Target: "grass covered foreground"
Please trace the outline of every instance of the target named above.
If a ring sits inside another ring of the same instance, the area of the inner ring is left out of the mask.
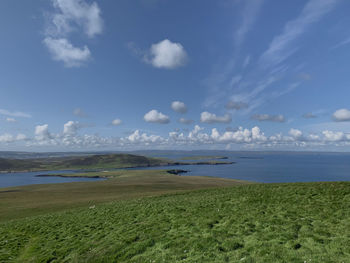
[[[170,174],[163,170],[117,170],[106,172],[95,172],[76,174],[71,174],[68,176],[106,177],[110,179],[104,181],[65,183],[37,185],[33,185],[5,188],[0,188],[0,222],[6,220],[52,212],[104,202],[164,194],[187,190],[200,189],[214,187],[224,187],[250,183],[245,181],[209,177],[191,176],[179,176]]]
[[[226,188],[201,190],[160,196],[118,201],[105,204],[98,204],[65,211],[36,216],[0,223],[0,262],[188,262],[350,262],[350,183],[335,183],[258,184],[245,185]]]

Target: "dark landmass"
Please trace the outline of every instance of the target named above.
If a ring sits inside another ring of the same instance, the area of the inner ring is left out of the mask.
[[[188,171],[180,169],[174,169],[170,170],[167,170],[167,173],[177,175],[184,173],[187,173]]]

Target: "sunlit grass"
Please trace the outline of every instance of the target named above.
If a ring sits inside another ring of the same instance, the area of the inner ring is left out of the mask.
[[[178,194],[92,205],[77,209],[6,222],[0,225],[0,261],[29,262],[186,262],[350,262],[350,183],[302,183],[294,184],[249,185],[207,190],[200,190]]]

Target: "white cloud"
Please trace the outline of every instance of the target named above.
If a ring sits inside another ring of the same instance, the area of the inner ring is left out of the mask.
[[[0,136],[0,143],[9,143],[14,141],[14,139],[13,135],[6,133],[1,135]]]
[[[12,112],[4,109],[0,109],[0,114],[3,115],[12,117],[16,117],[31,118],[31,115],[30,114],[18,111],[14,111]]]
[[[300,130],[292,128],[291,130],[290,128],[289,135],[291,136],[296,139],[297,139],[301,138],[303,134],[302,133]]]
[[[45,125],[37,125],[35,128],[35,138],[39,141],[43,141],[47,140],[52,139],[52,135],[50,133],[48,129],[48,124],[43,124]]]
[[[187,108],[185,104],[185,103],[178,101],[174,101],[173,103],[172,101],[171,108],[176,112],[181,113],[185,113],[187,112]]]
[[[83,0],[54,0],[53,5],[56,9],[57,13],[53,14],[52,17],[51,33],[62,35],[66,34],[74,30],[78,26],[83,28],[86,35],[93,38],[96,34],[102,33],[103,27],[103,22],[101,16],[100,17],[101,12],[97,3],[95,2],[89,4]]]
[[[114,119],[112,122],[112,125],[117,126],[123,123],[122,122],[121,120],[117,118],[118,119]]]
[[[8,117],[7,116],[6,121],[12,123],[16,122],[16,119]]]
[[[270,44],[269,48],[264,52],[261,58],[261,62],[265,65],[276,65],[287,59],[288,57],[296,51],[296,48],[291,47],[290,44],[306,31],[312,24],[317,22],[326,14],[332,10],[332,9],[338,1],[336,0],[309,0],[303,9],[300,15],[295,19],[288,22],[285,26],[282,33],[274,38]]]
[[[194,122],[194,121],[190,119],[182,118],[181,117],[178,121],[183,124],[188,124],[186,125],[191,124]]]
[[[146,61],[153,65],[154,67],[159,68],[174,69],[185,65],[187,61],[187,54],[183,46],[179,43],[174,43],[167,39],[163,40],[158,43],[152,45],[150,49],[150,53],[148,57],[146,57]]]
[[[170,120],[168,116],[163,114],[164,113],[159,112],[156,110],[152,110],[150,111],[144,115],[144,120],[147,122],[155,123],[166,124],[170,122]]]
[[[63,133],[64,135],[73,136],[71,135],[76,135],[77,131],[81,128],[80,124],[77,122],[72,121],[68,121],[68,122],[64,124]]]
[[[19,141],[26,140],[27,138],[28,137],[24,134],[20,134],[22,133],[18,134],[16,137],[16,140]]]
[[[253,121],[254,120],[263,121],[280,122],[285,122],[285,119],[283,115],[277,115],[261,114],[256,114],[252,116]]]
[[[146,145],[151,144],[160,143],[164,141],[164,140],[161,136],[153,135],[147,135],[146,133],[142,133],[142,135],[139,130],[137,130],[127,137],[127,139],[129,142],[138,144],[141,143],[145,143]]]
[[[103,27],[103,22],[100,14],[101,12],[96,1],[90,4],[83,0],[52,0],[56,12],[49,16],[49,24],[45,32],[45,37],[43,42],[52,55],[54,60],[64,62],[65,67],[78,67],[82,65],[91,58],[91,53],[89,49],[86,45],[80,48],[72,44],[68,37],[68,35],[81,29],[90,38],[91,38],[98,34],[102,33]]]
[[[91,58],[91,53],[87,46],[80,48],[75,47],[70,43],[68,39],[62,38],[56,39],[49,37],[44,38],[44,42],[47,47],[52,55],[54,60],[63,61],[66,67],[78,67],[82,65]]]
[[[336,142],[344,140],[346,137],[344,133],[342,132],[336,132],[325,130],[327,131],[323,131],[322,133],[324,136],[326,141]]]
[[[207,112],[202,112],[200,117],[200,121],[204,123],[228,123],[232,121],[232,119],[230,115],[228,114],[223,115],[225,116],[218,116],[215,114]]]
[[[333,114],[333,119],[336,121],[341,122],[346,121],[350,121],[350,110],[346,109],[340,109],[336,111]]]

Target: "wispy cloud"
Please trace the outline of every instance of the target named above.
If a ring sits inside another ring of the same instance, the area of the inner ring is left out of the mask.
[[[336,49],[342,47],[342,46],[350,44],[350,37],[338,43],[331,48],[332,49]]]
[[[298,49],[295,45],[292,45],[298,37],[299,37],[313,24],[317,22],[326,14],[331,11],[338,1],[339,0],[309,0],[297,18],[288,22],[285,26],[282,33],[274,38],[270,44],[268,49],[264,52],[259,61],[265,66],[275,66],[280,63],[284,61]]]
[[[240,24],[238,28],[235,32],[235,45],[237,49],[244,41],[248,32],[250,31],[256,20],[258,16],[258,14],[264,2],[263,0],[251,0],[249,1],[244,1],[244,6],[242,12],[242,19]]]
[[[19,111],[11,111],[3,109],[0,109],[0,114],[3,115],[12,117],[16,117],[31,118],[32,116],[30,114]]]

